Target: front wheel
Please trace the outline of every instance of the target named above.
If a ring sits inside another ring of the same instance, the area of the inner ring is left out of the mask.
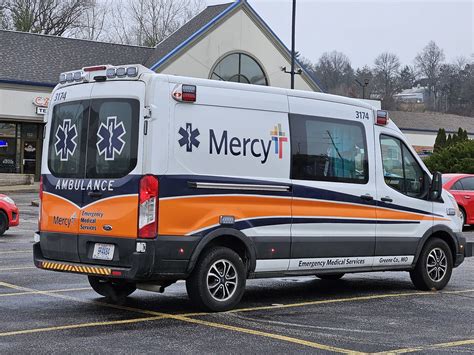
[[[126,297],[133,293],[136,289],[136,284],[130,283],[120,280],[116,280],[104,278],[93,276],[88,276],[88,278],[90,285],[97,293],[114,301],[117,301]]]
[[[461,230],[463,229],[465,224],[466,224],[467,217],[466,213],[464,209],[460,208],[461,216]]]
[[[199,307],[211,311],[224,311],[234,308],[240,301],[244,292],[246,281],[245,265],[239,255],[232,250],[224,247],[216,247],[209,250],[201,257],[191,275],[186,281],[187,292],[191,300]]]
[[[435,238],[428,240],[420,255],[417,263],[415,269],[410,272],[411,279],[416,288],[420,290],[441,290],[446,286],[450,279],[452,273],[453,263],[453,259],[451,251],[447,243],[439,238]]]
[[[3,235],[8,228],[8,218],[6,214],[2,211],[0,213],[0,236]]]

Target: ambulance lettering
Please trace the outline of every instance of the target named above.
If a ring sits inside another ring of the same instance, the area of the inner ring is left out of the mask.
[[[89,180],[89,181],[73,179],[58,179],[55,186],[56,190],[83,191],[113,191],[113,185],[116,180]]]

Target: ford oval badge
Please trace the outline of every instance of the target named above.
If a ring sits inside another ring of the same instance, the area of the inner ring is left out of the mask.
[[[112,226],[107,224],[108,225],[104,225],[103,228],[105,231],[111,231],[112,230]]]

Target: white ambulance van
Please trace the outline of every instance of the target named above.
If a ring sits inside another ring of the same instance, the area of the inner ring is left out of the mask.
[[[317,93],[157,74],[139,65],[114,66],[104,65],[61,74],[59,83],[53,92],[47,116],[42,167],[40,220],[34,246],[34,263],[40,269],[86,274],[94,291],[113,299],[127,296],[137,289],[160,290],[183,278],[190,298],[200,307],[214,311],[227,310],[239,304],[248,278],[314,275],[322,279],[340,279],[345,273],[384,271],[408,271],[416,288],[426,290],[445,288],[454,269],[467,257],[466,239],[462,236],[460,214],[454,198],[441,188],[440,173],[432,176],[385,111],[378,111],[366,103],[353,99]]]

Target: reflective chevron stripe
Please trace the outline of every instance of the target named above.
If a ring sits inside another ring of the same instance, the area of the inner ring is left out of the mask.
[[[53,262],[41,262],[41,268],[51,270],[64,271],[68,272],[81,273],[89,274],[104,275],[106,276],[111,275],[111,268],[106,268],[87,266],[83,266],[66,264]]]

